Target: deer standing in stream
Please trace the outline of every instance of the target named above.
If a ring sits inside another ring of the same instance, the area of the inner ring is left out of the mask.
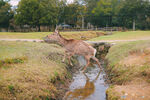
[[[47,36],[46,38],[47,38],[52,41],[56,42],[61,45],[65,48],[65,53],[62,61],[64,62],[66,57],[68,58],[70,66],[71,64],[72,66],[71,60],[70,60],[73,55],[80,55],[85,57],[87,63],[84,67],[82,71],[83,72],[84,72],[86,68],[87,68],[90,63],[90,60],[91,58],[96,61],[99,67],[101,68],[99,60],[95,57],[96,53],[96,48],[95,50],[92,46],[81,40],[70,39],[66,39],[60,35],[58,30],[56,29],[54,33]]]

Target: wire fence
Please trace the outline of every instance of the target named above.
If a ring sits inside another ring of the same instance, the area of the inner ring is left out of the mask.
[[[68,29],[70,28],[66,29],[59,29],[62,31],[120,31],[125,30],[121,27],[95,27],[93,28],[83,28],[85,29],[79,28],[81,29],[77,28],[78,29],[74,28],[72,28]]]
[[[85,28],[79,28],[73,27],[75,28],[70,27],[72,28],[59,28],[59,30],[63,32],[67,32],[68,30],[68,32],[77,31],[121,31],[126,30],[124,28],[120,27],[99,27]],[[0,28],[0,32],[38,32],[38,28],[18,28],[14,29],[4,28]],[[54,31],[55,30],[54,26],[53,28],[47,27],[42,27],[41,30],[41,32],[47,32]]]

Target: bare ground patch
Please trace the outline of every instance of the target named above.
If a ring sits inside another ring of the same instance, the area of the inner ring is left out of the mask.
[[[150,64],[150,48],[146,48],[145,50],[138,51],[130,52],[130,55],[129,56],[124,58],[124,59],[120,61],[120,64],[122,64],[126,66],[141,66],[146,64]]]
[[[132,82],[128,84],[124,85],[116,85],[113,90],[118,93],[118,97],[120,97],[120,99],[127,100],[150,100],[150,86],[145,80],[137,79]]]

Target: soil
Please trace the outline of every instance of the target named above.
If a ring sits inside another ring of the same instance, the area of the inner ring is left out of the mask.
[[[139,79],[135,80],[139,82],[135,82],[135,81],[129,84],[120,86],[115,86],[114,91],[118,93],[120,94],[118,95],[122,98],[120,99],[127,100],[150,100],[150,86],[146,81]]]
[[[148,49],[145,49],[145,51],[141,51],[135,52],[130,53],[130,55],[124,59],[120,61],[120,64],[122,64],[126,66],[141,66],[147,63],[150,63],[150,48],[146,48]]]

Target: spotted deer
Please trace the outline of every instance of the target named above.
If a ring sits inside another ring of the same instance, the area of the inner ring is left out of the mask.
[[[85,57],[87,63],[84,67],[82,71],[83,72],[84,72],[86,68],[87,68],[90,63],[90,60],[91,58],[96,61],[99,67],[100,67],[101,69],[99,60],[95,57],[96,52],[96,48],[95,50],[92,46],[81,40],[70,39],[66,39],[60,35],[58,30],[56,29],[54,33],[49,35],[46,37],[48,40],[56,42],[64,47],[65,49],[64,58],[63,56],[62,62],[64,62],[66,58],[67,57],[69,61],[69,64],[72,65],[71,60],[70,60],[73,55],[80,55]]]

